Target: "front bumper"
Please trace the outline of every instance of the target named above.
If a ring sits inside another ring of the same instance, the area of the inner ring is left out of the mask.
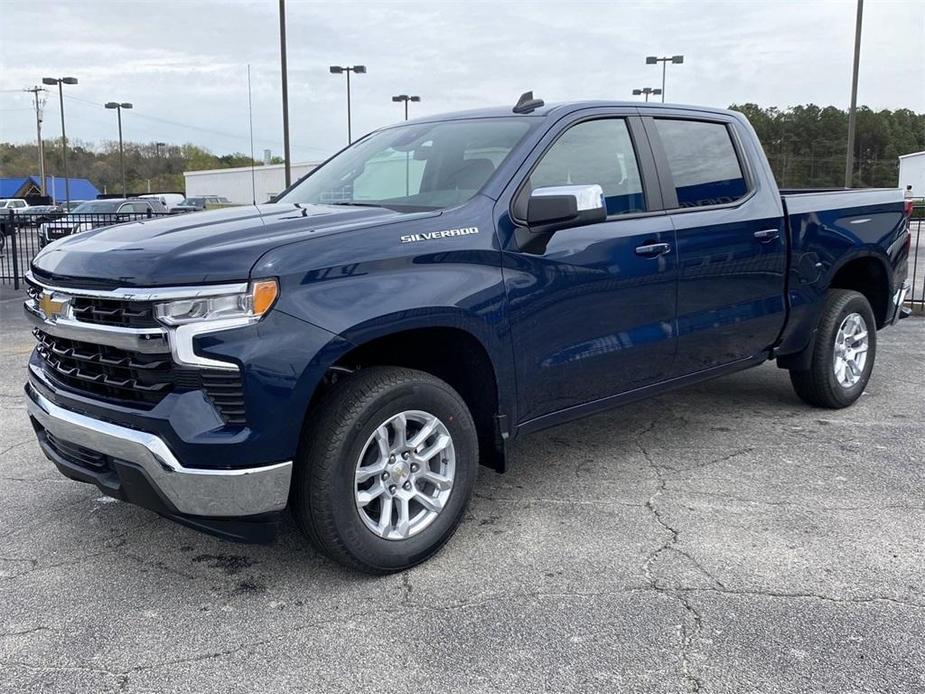
[[[56,405],[29,383],[25,387],[27,408],[44,452],[65,476],[94,484],[107,494],[145,507],[201,530],[244,541],[264,541],[272,537],[272,529],[263,527],[286,506],[292,471],[292,461],[287,461],[258,467],[229,469],[204,469],[184,467],[161,437],[87,416]]]

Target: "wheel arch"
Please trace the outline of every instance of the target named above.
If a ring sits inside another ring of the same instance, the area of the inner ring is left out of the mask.
[[[777,364],[779,368],[798,370],[808,369],[811,361],[816,339],[816,326],[821,318],[821,304],[825,299],[825,292],[831,289],[846,289],[856,291],[865,296],[870,304],[875,316],[877,330],[888,324],[891,293],[892,271],[885,257],[871,250],[865,250],[844,256],[831,270],[828,280],[820,292],[819,307],[813,320],[811,334],[805,346],[797,352],[777,356]]]
[[[869,252],[853,254],[843,259],[832,273],[827,289],[845,289],[857,291],[866,297],[875,315],[878,330],[889,322],[892,279],[892,270],[886,259],[875,253]]]
[[[404,321],[395,321],[396,329],[389,331],[373,330],[366,326],[358,326],[347,333],[345,349],[332,360],[310,398],[305,415],[306,422],[340,380],[365,367],[374,366],[399,366],[426,372],[446,382],[457,391],[466,403],[477,427],[481,463],[500,472],[505,469],[511,404],[500,385],[503,375],[498,373],[498,360],[485,340],[456,321],[436,321],[431,318],[426,324],[414,325]]]

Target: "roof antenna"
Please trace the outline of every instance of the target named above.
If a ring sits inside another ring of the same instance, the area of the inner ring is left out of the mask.
[[[534,99],[532,90],[522,94],[513,109],[513,112],[519,114],[524,114],[529,113],[544,105],[544,101],[541,99]]]

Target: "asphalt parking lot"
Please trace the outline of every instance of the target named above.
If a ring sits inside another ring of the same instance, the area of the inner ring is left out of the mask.
[[[348,572],[313,554],[290,523],[272,547],[239,546],[201,535],[61,477],[39,452],[25,414],[21,388],[32,340],[15,301],[3,301],[0,312],[0,692],[266,692],[277,691],[484,692],[922,692],[925,680],[925,319],[915,317],[881,333],[876,371],[860,403],[844,411],[812,410],[796,399],[785,373],[770,365],[535,435],[517,443],[512,470],[504,476],[482,470],[467,518],[456,537],[433,561],[401,575],[376,579]]]

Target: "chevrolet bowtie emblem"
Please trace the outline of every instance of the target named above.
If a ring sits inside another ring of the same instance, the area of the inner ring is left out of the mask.
[[[38,305],[47,320],[53,321],[62,316],[64,313],[68,304],[68,297],[61,300],[56,300],[53,295],[47,292],[43,292],[39,299]]]

